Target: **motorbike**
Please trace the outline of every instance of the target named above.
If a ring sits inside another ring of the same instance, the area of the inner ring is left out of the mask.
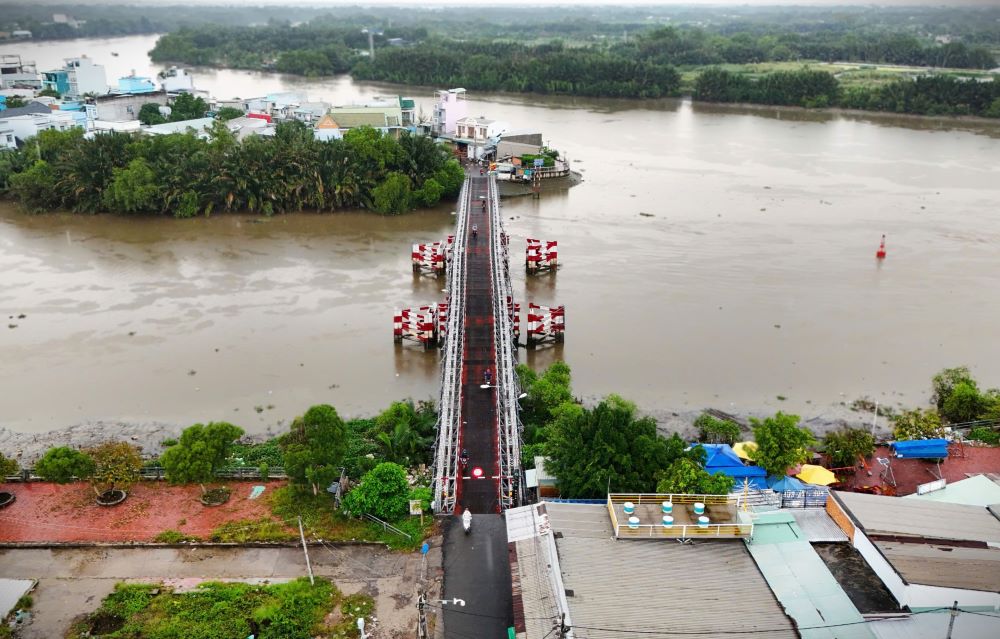
[[[486,385],[491,385],[492,379],[492,375],[490,371],[486,370],[484,374],[485,384]]]
[[[460,460],[461,467],[463,471],[467,468],[468,464],[469,458],[467,451],[463,449],[460,456]]]
[[[462,517],[462,522],[464,531],[466,535],[471,532],[472,516],[471,512],[468,510],[464,510]]]
[[[473,225],[472,230],[472,237],[475,239],[477,237],[478,231],[477,225]]]

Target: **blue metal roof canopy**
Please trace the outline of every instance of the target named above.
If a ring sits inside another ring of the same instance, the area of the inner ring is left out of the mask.
[[[934,439],[903,441],[893,442],[891,445],[896,457],[906,459],[944,459],[948,457],[948,441],[942,438]]]

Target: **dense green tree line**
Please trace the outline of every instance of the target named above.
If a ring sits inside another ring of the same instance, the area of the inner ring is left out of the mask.
[[[694,99],[715,102],[736,102],[813,107],[838,106],[846,108],[926,115],[971,115],[1000,118],[1000,82],[994,81],[983,82],[946,75],[929,76],[912,79],[904,78],[879,86],[842,88],[834,76],[826,72],[807,70],[771,73],[755,78],[713,67],[702,73],[696,82]]]
[[[835,31],[811,33],[800,33],[779,30],[773,26],[762,33],[737,32],[730,35],[715,33],[702,29],[684,29],[669,27],[656,29],[629,43],[616,46],[616,51],[659,63],[690,65],[741,64],[792,60],[843,61],[870,63],[885,63],[918,66],[988,69],[997,66],[995,56],[984,46],[971,46],[957,41],[938,46],[934,41],[908,34],[889,32],[864,33]]]
[[[64,132],[45,131],[14,153],[0,154],[0,192],[6,192],[31,212],[63,209],[78,212],[158,213],[184,217],[215,212],[242,211],[269,214],[308,209],[326,211],[348,208],[369,208],[384,213],[400,213],[418,205],[431,206],[441,198],[457,195],[464,178],[463,170],[433,139],[405,134],[398,140],[370,128],[351,129],[342,140],[315,141],[312,130],[297,122],[280,123],[273,137],[252,136],[240,142],[219,122],[207,140],[191,134],[152,136],[112,133],[85,138],[80,128]]]
[[[571,49],[555,44],[532,46],[436,41],[415,47],[385,50],[373,60],[364,60],[354,66],[352,73],[358,79],[422,85],[461,86],[471,89],[482,90],[618,97],[660,97],[676,93],[680,85],[680,76],[672,66],[633,59],[613,53],[589,49]]]

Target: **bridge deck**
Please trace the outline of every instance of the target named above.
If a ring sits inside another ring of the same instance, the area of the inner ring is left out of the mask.
[[[499,475],[498,442],[495,388],[482,389],[486,370],[490,371],[492,383],[496,383],[492,272],[490,245],[493,230],[490,226],[492,200],[489,196],[489,177],[471,177],[469,187],[466,192],[468,217],[466,228],[466,282],[462,396],[462,426],[460,432],[460,448],[466,449],[469,455],[469,463],[458,482],[456,492],[459,506],[478,514],[498,512]],[[483,469],[483,479],[473,479],[470,473],[475,466]],[[477,237],[472,236],[473,224],[478,228]]]

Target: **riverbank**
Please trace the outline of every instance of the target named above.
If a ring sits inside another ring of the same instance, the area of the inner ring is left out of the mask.
[[[56,446],[70,446],[76,448],[89,448],[108,441],[127,441],[139,447],[144,456],[157,456],[164,450],[163,441],[178,438],[185,425],[153,421],[139,422],[108,420],[93,420],[79,423],[41,433],[27,433],[0,427],[0,452],[16,459],[23,466],[30,466],[50,448]],[[871,413],[858,412],[843,404],[838,403],[817,407],[816,412],[801,415],[803,425],[807,427],[819,438],[845,424],[854,427],[870,427],[872,417]],[[667,409],[643,410],[640,406],[640,412],[656,419],[660,432],[665,435],[676,433],[687,439],[692,439],[697,435],[692,423],[703,411],[686,409],[677,412]],[[265,441],[286,431],[288,427],[277,422],[266,426],[264,431],[245,436],[243,441]],[[775,414],[775,409],[740,411],[726,410],[743,423],[748,423],[750,418],[762,418]],[[877,434],[886,435],[890,432],[885,416],[879,416]],[[586,405],[596,405],[601,398],[588,396],[583,399]]]

